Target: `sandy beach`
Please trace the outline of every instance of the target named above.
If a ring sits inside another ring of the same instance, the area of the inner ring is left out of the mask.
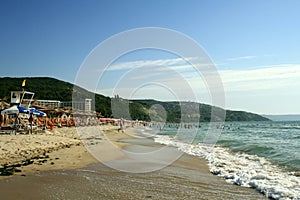
[[[135,135],[134,129],[130,128],[124,132],[119,132],[115,126],[104,126],[100,127],[81,127],[79,131],[75,128],[64,128],[33,135],[0,135],[0,146],[1,166],[21,163],[27,160],[33,161],[25,166],[18,166],[15,175],[0,179],[0,185],[1,199],[243,199],[266,199],[263,195],[252,189],[237,186],[226,183],[223,179],[213,175],[209,172],[206,161],[203,159],[185,154],[172,164],[160,170],[148,173],[126,173],[111,168],[104,164],[113,160],[123,160],[125,155],[122,150],[133,151],[137,150],[141,147],[159,147],[149,138],[145,139]],[[101,163],[89,153],[94,145],[106,156],[101,156]],[[120,148],[120,152],[110,151],[111,145]],[[99,134],[95,135],[88,135],[97,129]]]
[[[62,128],[51,131],[43,131],[33,135],[23,134],[18,134],[0,135],[1,140],[0,143],[0,154],[1,178],[5,178],[6,173],[10,173],[16,168],[16,175],[24,175],[28,173],[32,173],[37,171],[61,169],[67,168],[69,169],[82,167],[89,163],[96,162],[89,154],[82,144],[82,142],[78,136],[75,128]],[[7,167],[9,170],[5,170]]]

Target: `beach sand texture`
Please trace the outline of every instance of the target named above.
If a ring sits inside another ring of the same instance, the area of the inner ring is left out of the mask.
[[[185,154],[172,164],[160,170],[148,173],[125,173],[108,167],[95,159],[82,144],[98,146],[106,156],[102,157],[104,162],[116,159],[124,159],[121,148],[124,148],[131,151],[137,151],[140,146],[153,146],[157,148],[157,144],[150,142],[145,143],[143,138],[134,136],[134,130],[128,130],[128,134],[117,131],[116,127],[112,126],[104,126],[102,127],[82,127],[80,131],[87,133],[85,138],[80,139],[76,128],[68,128],[56,129],[52,132],[48,132],[36,135],[0,135],[1,141],[1,164],[19,162],[32,156],[38,156],[39,152],[43,155],[45,150],[47,158],[41,158],[47,161],[41,163],[36,160],[33,164],[21,167],[21,171],[10,177],[0,180],[0,189],[1,199],[243,199],[265,199],[265,196],[250,188],[244,188],[226,183],[225,180],[211,174],[208,169],[206,161],[203,159]],[[106,150],[108,143],[112,143],[120,148],[120,154]],[[99,129],[99,134],[92,136],[88,134],[90,128],[94,130]],[[27,152],[24,156],[21,152]]]

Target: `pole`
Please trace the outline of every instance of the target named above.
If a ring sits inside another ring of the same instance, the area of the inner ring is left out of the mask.
[[[17,134],[17,125],[18,127],[17,121],[18,117],[17,114],[14,114],[14,119],[15,117],[14,122],[14,123],[13,127],[15,135]]]

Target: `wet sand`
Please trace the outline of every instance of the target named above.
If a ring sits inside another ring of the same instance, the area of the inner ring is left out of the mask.
[[[140,173],[136,174],[123,172],[110,168],[94,159],[83,146],[72,146],[69,148],[52,152],[49,159],[58,158],[53,166],[44,171],[45,165],[38,166],[44,169],[33,170],[26,172],[26,176],[22,176],[18,174],[10,178],[0,180],[0,187],[1,199],[266,199],[265,196],[250,188],[245,188],[229,184],[222,179],[209,173],[206,160],[185,154],[182,155],[177,161],[166,167],[160,170],[148,173]],[[108,128],[92,140],[89,137],[89,142],[103,144],[98,146],[106,147],[105,142],[111,142],[118,147],[125,148],[126,151],[139,152],[141,147],[156,148],[160,147],[149,139],[135,137],[133,133],[125,134]],[[108,162],[112,159],[125,159],[124,155],[108,155],[103,163]],[[88,167],[82,167],[89,163]]]

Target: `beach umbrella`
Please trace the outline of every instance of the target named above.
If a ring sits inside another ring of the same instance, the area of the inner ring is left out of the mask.
[[[37,115],[37,116],[41,117],[45,117],[46,115],[47,114],[43,112],[34,108],[27,108],[20,106],[17,107],[20,113],[24,113]]]
[[[23,106],[19,106],[17,107],[20,113],[25,113],[29,114],[29,108],[21,107]]]
[[[34,108],[30,108],[29,110],[31,111],[29,112],[39,117],[46,117],[46,113],[43,112]]]

